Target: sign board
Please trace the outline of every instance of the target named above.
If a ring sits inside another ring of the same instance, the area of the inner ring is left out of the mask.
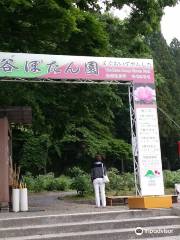
[[[138,146],[138,158],[139,174],[141,190],[142,195],[164,195],[164,187],[162,167],[161,154],[159,134],[158,121],[156,100],[155,84],[138,84],[134,83],[134,93],[133,91],[134,98],[134,103],[136,118],[137,148]]]
[[[66,56],[58,55],[33,54],[19,53],[6,53],[0,52],[0,78],[18,78],[33,79],[55,79],[59,81],[66,79],[71,79],[121,81],[128,81],[133,82],[134,88],[134,101],[136,121],[137,143],[137,151],[139,171],[141,194],[144,195],[164,195],[164,189],[160,146],[156,102],[156,98],[154,82],[153,62],[152,59],[115,58],[107,57]]]
[[[25,78],[58,79],[60,80],[65,79],[109,80],[115,81],[117,80],[126,81],[143,82],[152,83],[154,80],[153,68],[153,64],[152,59],[141,59],[119,58],[97,57],[73,56],[52,55],[38,54],[12,53],[6,53],[0,52],[0,77]]]
[[[161,154],[159,136],[158,126],[157,111],[156,107],[144,107],[144,108],[136,106],[136,121],[138,148],[139,173],[141,189],[141,195],[160,195],[164,194],[163,177],[162,167],[161,160]]]

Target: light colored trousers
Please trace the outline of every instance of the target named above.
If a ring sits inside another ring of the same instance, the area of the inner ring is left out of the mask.
[[[95,199],[97,208],[98,207],[100,207],[100,202],[101,202],[103,207],[106,207],[106,203],[105,188],[105,184],[103,180],[103,178],[97,178],[93,180],[94,189],[95,193]]]

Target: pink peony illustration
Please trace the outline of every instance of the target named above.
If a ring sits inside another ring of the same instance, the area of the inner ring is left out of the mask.
[[[155,174],[158,175],[160,175],[160,172],[157,170],[155,170]]]
[[[143,87],[143,86],[136,88],[135,92],[134,90],[134,95],[135,101],[141,101],[145,103],[151,103],[156,100],[155,90],[148,86]]]

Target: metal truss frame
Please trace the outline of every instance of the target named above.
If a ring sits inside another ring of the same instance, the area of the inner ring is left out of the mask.
[[[0,82],[15,82],[38,83],[57,83],[78,84],[99,84],[116,85],[129,85],[132,83],[128,82],[124,82],[117,80],[98,80],[80,79],[50,79],[32,78],[13,78],[15,79],[9,78],[0,78]]]
[[[42,79],[38,78],[34,79],[28,78],[13,78],[15,79],[9,78],[0,78],[0,82],[13,82],[34,83],[55,83],[82,84],[90,84],[119,85],[124,85],[128,86],[129,101],[130,113],[131,131],[132,149],[133,157],[134,171],[135,187],[136,195],[141,195],[140,183],[139,178],[139,174],[138,153],[137,142],[136,129],[136,118],[135,114],[134,105],[133,92],[134,86],[132,82],[123,82],[119,80],[96,80],[78,79],[72,80],[74,79],[64,79],[60,80],[56,79]]]
[[[136,116],[134,106],[134,98],[133,94],[134,90],[134,86],[132,82],[131,84],[128,88],[129,98],[130,116],[131,128],[131,135],[132,149],[133,157],[134,169],[134,173],[135,187],[136,195],[141,195],[140,183],[139,174],[139,164],[138,159],[139,159],[137,139],[136,130]]]

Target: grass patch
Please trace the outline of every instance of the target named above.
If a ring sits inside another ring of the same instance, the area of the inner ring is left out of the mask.
[[[77,194],[69,195],[62,197],[59,199],[75,200],[94,200],[95,198],[94,193],[90,194],[84,196],[81,196]],[[123,190],[118,192],[114,191],[106,191],[106,196],[132,196],[136,195],[135,192],[136,191],[130,190],[132,191],[128,190]],[[174,189],[172,188],[166,188],[165,191],[165,195],[169,195],[174,194]]]
[[[87,201],[85,200],[89,201],[87,200],[91,201],[89,200],[94,200],[94,195],[86,195],[82,196],[77,194],[72,194],[74,195],[67,195],[63,197],[58,197],[59,200],[82,200]]]
[[[170,194],[174,195],[175,193],[175,189],[173,188],[166,188],[165,191],[165,195],[172,195]]]

